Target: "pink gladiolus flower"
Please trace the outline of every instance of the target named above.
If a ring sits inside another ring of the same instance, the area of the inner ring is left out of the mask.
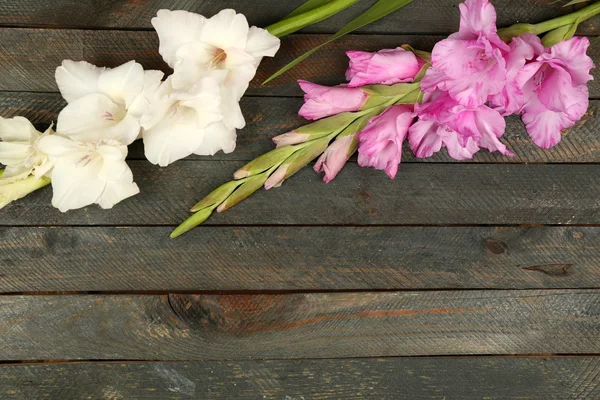
[[[414,119],[412,107],[404,105],[397,105],[389,108],[380,115],[372,118],[363,130],[358,134],[359,146],[358,150],[359,154],[358,159],[359,166],[372,166],[379,170],[384,170],[387,175],[393,180],[397,172],[399,163],[401,162],[402,144]]]
[[[315,84],[303,80],[299,80],[299,85],[305,93],[304,99],[305,103],[299,111],[299,115],[309,120],[314,120],[349,111],[358,111],[369,96],[359,88],[351,88],[344,86],[328,87]]]
[[[414,154],[419,158],[429,157],[441,149],[443,145],[447,147],[449,156],[458,160],[471,159],[476,152],[482,147],[492,151],[499,151],[504,155],[514,156],[499,139],[503,135],[505,128],[505,120],[497,111],[483,105],[472,109],[466,108],[450,97],[447,93],[438,91],[427,95],[426,103],[415,105],[415,114],[420,118],[409,130],[409,143]]]
[[[328,147],[315,164],[314,168],[315,172],[325,172],[324,180],[327,184],[334,179],[344,166],[349,158],[349,151],[352,143],[355,137],[354,135],[349,135],[336,140]]]
[[[513,114],[519,114],[524,106],[525,98],[521,87],[516,79],[518,74],[528,61],[530,61],[542,54],[545,50],[539,37],[532,34],[524,34],[519,37],[513,38],[510,44],[510,48],[509,52],[505,54],[507,73],[507,78],[506,85],[501,92],[489,97],[490,102],[501,115],[506,116]]]
[[[433,50],[431,60],[432,65],[421,82],[422,91],[429,92],[439,89],[449,92],[450,96],[466,107],[473,108],[482,105],[488,100],[488,96],[500,93],[506,84],[506,63],[502,53],[509,51],[509,47],[497,36],[495,8],[487,0],[468,0],[459,5],[461,13],[460,31],[436,44]]]
[[[535,61],[525,66],[519,73],[517,77],[517,82],[523,89],[526,103],[523,109],[522,119],[532,140],[541,148],[551,148],[561,140],[561,130],[571,127],[585,114],[588,106],[588,89],[586,83],[594,78],[588,73],[594,66],[592,59],[585,54],[590,43],[587,38],[575,37],[566,41],[560,42],[540,55]]]
[[[382,84],[389,85],[402,82],[409,82],[413,80],[420,70],[424,63],[411,52],[399,47],[395,49],[385,49],[375,53],[359,51],[350,51],[346,52],[350,60],[349,67],[346,73],[346,78],[349,82],[348,87],[355,87],[373,84]]]

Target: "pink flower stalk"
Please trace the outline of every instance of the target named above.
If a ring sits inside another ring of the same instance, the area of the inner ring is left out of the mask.
[[[525,105],[523,109],[522,119],[531,138],[540,147],[546,149],[553,147],[561,140],[561,130],[571,127],[584,115],[588,107],[588,93],[587,82],[594,78],[588,73],[594,66],[593,62],[586,52],[590,44],[587,38],[574,37],[566,41],[560,42],[537,57],[535,61],[525,66],[518,74],[516,79],[519,86],[523,88],[525,99]]]
[[[333,180],[345,165],[350,155],[350,150],[352,143],[355,138],[355,135],[350,135],[339,138],[332,143],[319,158],[314,167],[315,172],[319,173],[324,171],[325,175],[323,180],[327,183]]]
[[[358,159],[359,166],[370,166],[383,171],[392,179],[394,179],[401,161],[402,149],[402,145],[414,120],[414,115],[411,107],[404,105],[397,105],[389,108],[380,115],[372,118],[365,127],[358,135],[359,145],[358,150],[359,154]]]
[[[506,83],[506,62],[502,54],[509,51],[509,46],[500,39],[497,34],[495,8],[486,0],[467,0],[459,5],[461,14],[460,28],[458,32],[439,42],[434,47],[431,58],[432,67],[428,70],[421,83],[421,89],[426,92],[431,92],[437,89],[448,91],[451,97],[466,107],[473,108],[480,106],[487,102],[489,96],[494,95],[502,91]]]
[[[275,143],[277,148],[288,145],[294,145],[306,142],[310,137],[312,135],[306,134],[301,134],[294,131],[286,133],[276,136],[272,138],[273,142]]]
[[[344,86],[340,86],[330,87],[318,85],[304,80],[299,80],[299,85],[305,93],[304,100],[306,101],[299,111],[299,115],[309,120],[314,120],[349,111],[358,111],[367,99],[368,95],[359,88],[351,88]]]
[[[404,82],[411,82],[425,63],[417,57],[411,52],[399,47],[395,49],[385,49],[375,53],[359,51],[350,51],[346,52],[350,60],[348,69],[346,73],[346,78],[349,82],[348,87],[356,87],[373,84],[382,84],[389,85]]]
[[[419,158],[429,157],[441,149],[443,145],[447,148],[450,156],[458,160],[471,159],[476,152],[482,147],[492,151],[498,151],[505,155],[514,156],[499,139],[503,135],[505,128],[505,120],[497,111],[483,105],[472,109],[466,108],[450,97],[448,93],[438,91],[427,95],[426,103],[415,105],[415,114],[420,118],[409,130],[409,143],[414,154]]]

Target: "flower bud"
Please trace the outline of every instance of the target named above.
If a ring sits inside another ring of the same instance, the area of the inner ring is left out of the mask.
[[[264,184],[268,177],[268,173],[264,173],[249,178],[222,203],[217,207],[217,212],[222,212],[236,205],[240,202],[245,199],[259,189]]]
[[[287,133],[276,136],[272,138],[273,142],[275,143],[277,148],[288,145],[293,145],[303,143],[307,141],[312,136],[308,134],[302,134],[295,131],[292,131]]]
[[[542,39],[542,45],[547,48],[549,48],[561,42],[572,38],[575,34],[578,24],[570,24],[555,29],[547,33]]]
[[[350,60],[349,67],[346,73],[346,79],[349,80],[349,87],[356,87],[373,84],[383,84],[388,85],[403,82],[411,82],[418,73],[425,61],[421,60],[412,52],[399,47],[395,49],[384,49],[374,53],[359,51],[348,51],[346,53]]]
[[[307,81],[300,80],[299,83],[302,89],[305,93],[305,103],[299,111],[299,115],[309,120],[315,120],[345,112],[351,112],[359,110],[368,97],[368,94],[358,88],[353,88],[342,86],[330,87],[318,85]]]
[[[280,164],[300,148],[296,147],[286,146],[277,148],[251,161],[234,173],[234,177],[236,180],[245,178],[251,176],[257,175],[264,172],[274,166]]]
[[[192,212],[196,212],[202,209],[214,206],[221,203],[225,201],[241,183],[237,181],[231,181],[222,185],[214,190],[194,206],[190,211]]]
[[[317,162],[314,167],[315,172],[325,172],[324,180],[327,184],[334,179],[344,166],[352,153],[357,149],[357,141],[355,135],[350,136],[345,136],[337,139],[326,149]]]
[[[175,238],[183,234],[201,224],[207,220],[212,213],[215,208],[204,208],[197,212],[181,224],[171,233],[170,238]]]

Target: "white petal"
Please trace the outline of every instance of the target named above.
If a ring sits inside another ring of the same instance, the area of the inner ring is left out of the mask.
[[[216,123],[209,126],[205,131],[204,139],[200,147],[195,150],[193,154],[202,155],[209,155],[211,156],[221,150],[225,153],[231,153],[235,149],[236,143],[236,129],[227,129],[223,123]]]
[[[227,89],[226,87],[221,90],[222,107],[223,113],[223,121],[225,125],[229,128],[235,128],[240,129],[245,126],[245,120],[242,113],[237,97],[232,91]]]
[[[235,48],[243,50],[246,46],[249,29],[248,23],[244,15],[238,14],[232,9],[224,9],[206,21],[205,26],[200,35],[200,41],[211,44],[221,49]]]
[[[126,164],[126,169],[118,179],[106,182],[105,188],[97,202],[104,209],[109,209],[121,201],[139,193],[140,191],[137,185],[133,181],[133,176],[132,172]]]
[[[144,131],[143,138],[146,158],[152,163],[162,166],[166,166],[173,162],[186,157],[193,153],[202,143],[204,135],[204,130],[197,127],[197,114],[193,109],[187,108],[182,108],[168,117],[163,119],[151,128]]]
[[[173,112],[173,108],[176,104],[176,100],[171,99],[171,95],[174,91],[172,84],[172,76],[170,76],[159,86],[150,102],[147,110],[142,116],[140,120],[141,126],[145,129],[149,129],[157,124],[170,113]]]
[[[159,48],[159,52],[165,61],[173,69],[176,61],[176,52],[182,46],[188,43],[199,40],[206,18],[198,14],[188,12],[179,10],[177,11],[159,10],[156,17],[151,20],[152,24],[157,32],[160,41]]]
[[[201,78],[208,75],[215,77],[215,79],[223,81],[227,75],[227,71],[215,68],[211,63],[216,48],[214,46],[200,42],[192,42],[181,47],[177,52],[176,61],[173,67],[175,72],[172,76],[172,84],[175,89],[180,89],[184,90]]]
[[[103,164],[101,169],[99,172],[99,178],[109,181],[118,179],[128,168],[125,159],[127,155],[127,147],[119,144],[118,142],[108,143],[102,142],[97,148],[98,153],[103,157]]]
[[[144,71],[142,66],[134,61],[130,61],[120,66],[102,72],[98,80],[98,92],[104,94],[116,103],[127,108],[142,91],[144,83]]]
[[[140,126],[131,118],[127,118],[124,108],[120,106],[103,94],[91,94],[69,104],[59,114],[58,118],[57,133],[68,136],[73,139],[84,142],[96,142],[105,139],[112,139],[119,140],[125,144],[129,144],[138,136]]]
[[[33,169],[32,167],[26,167],[22,164],[18,164],[13,166],[6,166],[3,174],[2,175],[2,180],[7,181],[15,181],[27,178],[31,173]]]
[[[197,128],[204,128],[211,124],[222,120],[223,116],[221,110],[221,89],[215,79],[209,77],[201,79],[187,91],[176,91],[171,94],[171,99],[178,100],[177,107],[187,107],[195,110],[197,114]]]
[[[9,166],[16,166],[23,163],[27,159],[31,153],[31,146],[29,143],[19,142],[0,142],[0,163]],[[7,176],[2,176],[5,178]]]
[[[71,155],[81,155],[85,154],[86,150],[80,143],[63,136],[55,135],[49,135],[41,138],[37,145],[38,150],[53,158],[60,158]]]
[[[9,119],[7,119],[0,117],[0,140],[7,142],[31,142],[38,138],[39,133],[27,118],[17,116]]]
[[[249,30],[246,48],[245,47],[246,52],[256,58],[256,67],[260,62],[261,58],[267,56],[272,57],[276,54],[280,47],[280,39],[272,35],[264,29],[253,26]]]
[[[130,114],[135,118],[139,120],[141,117],[147,110],[154,95],[160,86],[164,75],[162,71],[150,70],[144,71],[144,80],[142,92],[137,96],[129,106],[127,110],[128,114]]]
[[[99,178],[98,174],[102,166],[102,157],[97,155],[88,159],[67,156],[58,160],[52,172],[52,182],[53,194],[52,205],[57,208],[62,212],[74,209],[78,209],[97,202],[105,187],[105,181]]]
[[[74,101],[88,94],[97,92],[98,88],[97,84],[100,75],[106,68],[99,68],[89,63],[83,61],[77,62],[69,60],[64,60],[61,67],[56,68],[55,76],[58,87],[64,99],[68,102]]]

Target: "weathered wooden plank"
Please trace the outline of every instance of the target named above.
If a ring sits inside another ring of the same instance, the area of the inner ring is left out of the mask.
[[[482,163],[497,162],[551,162],[555,163],[566,162],[600,162],[600,101],[593,100],[586,116],[575,127],[564,132],[562,142],[550,151],[541,149],[532,142],[518,117],[508,117],[506,133],[502,140],[511,148],[517,157],[509,157],[481,150],[470,162]],[[193,156],[189,159],[212,160],[235,160],[248,161],[274,148],[271,137],[293,129],[307,122],[296,114],[303,102],[301,98],[246,97],[242,99],[241,106],[247,120],[247,126],[238,133],[238,145],[235,152],[228,154],[219,153],[212,157]],[[65,105],[59,93],[5,92],[0,92],[0,116],[9,117],[20,115],[27,117],[42,131],[46,129],[52,121],[56,121],[58,113]],[[416,159],[407,146],[402,157],[403,162],[457,162],[443,151],[430,158],[424,159]],[[137,160],[144,159],[143,144],[139,141],[130,147],[129,159]]]
[[[0,394],[10,399],[101,399],[184,399],[189,398],[242,400],[247,399],[295,400],[308,399],[345,399],[368,400],[372,399],[409,400],[429,398],[475,400],[488,398],[545,400],[594,399],[600,397],[600,386],[597,377],[600,373],[600,357],[447,357],[443,358],[425,357],[421,358],[392,358],[328,360],[281,360],[259,361],[199,362],[91,363],[0,366]]]
[[[425,355],[526,354],[550,353],[555,354],[600,353],[600,290],[523,290],[519,291],[431,291],[409,292],[282,294],[264,295],[138,295],[0,296],[0,360],[78,359],[109,360],[202,360],[367,357]]]
[[[113,67],[133,59],[139,62],[146,68],[168,70],[158,53],[158,38],[154,32],[95,30],[57,30],[0,28],[0,90],[15,91],[57,91],[53,73],[64,59],[85,60],[98,65]],[[329,36],[298,34],[284,38],[281,49],[276,58],[264,60],[247,94],[258,95],[298,95],[302,94],[296,82],[299,78],[331,85],[342,83],[348,63],[345,50],[358,49],[372,51],[408,43],[417,48],[430,49],[443,36],[378,35],[348,35],[327,46],[317,54],[288,73],[262,87],[262,81],[297,56],[323,42]],[[597,78],[589,84],[591,97],[600,97],[600,72],[597,68],[591,71]],[[600,65],[600,47],[592,46],[589,51],[591,57]]]
[[[261,0],[258,8],[256,3],[243,0],[211,1],[162,0],[142,1],[127,1],[61,0],[47,1],[25,0],[8,0],[0,3],[0,24],[9,25],[28,25],[78,27],[106,27],[135,29],[140,28],[151,29],[150,20],[160,8],[182,9],[210,16],[225,8],[231,8],[246,15],[251,24],[264,27],[281,19],[298,5],[300,1]],[[458,5],[461,1],[457,0],[446,1],[426,0],[419,0],[375,23],[360,29],[359,32],[387,33],[451,33],[458,29],[459,18]],[[493,2],[498,11],[498,26],[506,26],[519,22],[529,22],[534,23],[560,16],[572,11],[578,7],[561,7],[564,3],[551,0],[495,0]],[[334,33],[353,18],[359,15],[371,5],[373,1],[362,1],[348,10],[330,19],[306,29],[305,32]],[[597,23],[593,20],[582,24],[579,29],[582,34],[597,33]]]
[[[403,164],[394,182],[384,174],[371,168],[359,168],[356,163],[349,163],[333,182],[326,185],[312,169],[305,168],[279,188],[268,191],[261,190],[231,210],[221,214],[215,213],[209,223],[219,225],[291,225],[372,225],[563,224],[600,224],[600,165],[518,164]],[[228,180],[242,163],[230,161],[183,161],[162,169],[144,161],[130,161],[134,176],[142,194],[119,203],[113,210],[103,210],[95,206],[62,214],[51,206],[51,188],[45,188],[9,205],[0,212],[0,225],[137,225],[176,225],[189,216],[188,209],[210,191]]]
[[[147,291],[302,290],[411,289],[476,289],[585,288],[600,287],[600,228],[568,227],[311,227],[202,227],[177,240],[168,239],[170,228],[65,227],[61,228],[0,228],[0,292],[127,291]]]

